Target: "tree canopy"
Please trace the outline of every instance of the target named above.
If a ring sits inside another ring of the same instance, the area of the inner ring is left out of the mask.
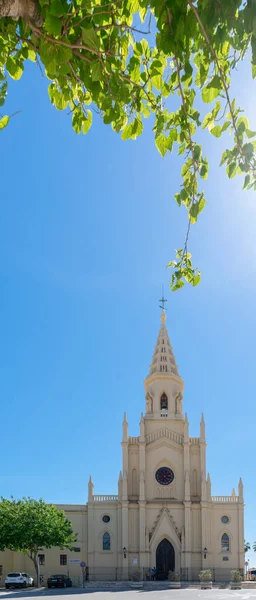
[[[0,504],[0,551],[7,549],[22,553],[31,559],[37,573],[37,567],[38,551],[44,548],[50,548],[55,546],[71,548],[72,543],[76,542],[76,536],[73,532],[71,523],[66,517],[64,511],[56,509],[56,506],[46,504],[41,498],[39,501],[29,498],[23,498],[22,500],[6,499],[2,498]]]
[[[44,68],[49,81],[49,99],[58,110],[70,109],[72,117],[72,125],[76,133],[87,133],[92,126],[93,110],[124,139],[133,139],[142,134],[144,120],[152,114],[154,119],[153,129],[156,147],[162,156],[173,150],[184,156],[180,188],[175,195],[175,202],[186,207],[188,214],[188,225],[183,246],[176,251],[176,258],[167,265],[172,268],[171,286],[173,290],[181,288],[186,280],[194,286],[200,282],[200,271],[193,267],[188,242],[191,224],[196,222],[206,203],[202,183],[208,174],[208,162],[201,145],[196,142],[198,128],[208,129],[209,133],[218,138],[227,130],[231,135],[230,147],[222,154],[221,165],[225,165],[228,177],[232,178],[237,174],[244,174],[243,189],[256,189],[256,133],[251,131],[248,121],[230,93],[232,72],[249,51],[251,55],[252,77],[256,78],[256,0],[156,0],[0,0],[0,105],[4,104],[7,92],[8,77],[18,80],[22,75],[26,59],[38,63],[40,69]],[[197,106],[197,95],[210,107],[207,115],[202,115]],[[0,130],[8,124],[10,117],[4,114],[0,121]]]

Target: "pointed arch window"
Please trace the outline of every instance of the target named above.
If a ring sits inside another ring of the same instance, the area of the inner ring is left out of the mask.
[[[230,548],[230,544],[229,537],[227,533],[224,533],[221,538],[221,551],[225,552],[229,552]]]
[[[107,532],[106,531],[103,535],[102,542],[103,540],[103,550],[109,551],[111,547],[110,538],[110,534]]]
[[[164,393],[163,393],[160,400],[160,409],[163,410],[168,410],[168,399],[166,394]]]

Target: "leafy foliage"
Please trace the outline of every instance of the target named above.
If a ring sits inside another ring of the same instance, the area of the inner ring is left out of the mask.
[[[71,544],[76,541],[76,536],[73,532],[71,523],[66,518],[64,511],[59,510],[53,505],[47,505],[41,498],[39,501],[28,498],[23,498],[22,500],[6,499],[2,498],[0,504],[0,551],[7,549],[23,553],[29,557],[33,562],[37,573],[37,558],[39,549],[48,548],[55,546],[71,548]]]
[[[238,583],[242,581],[242,577],[240,571],[235,569],[233,570],[231,570],[231,581],[235,583]]]
[[[246,554],[251,548],[251,546],[249,542],[246,542],[244,539],[244,553]]]
[[[202,582],[207,581],[211,581],[212,579],[212,573],[210,569],[205,569],[207,570],[201,570],[199,574],[199,580]]]
[[[244,175],[244,189],[256,188],[256,133],[251,131],[248,121],[229,94],[232,71],[251,47],[252,57],[252,78],[256,77],[256,4],[250,0],[223,0],[216,4],[215,0],[133,0],[38,0],[19,0],[28,9],[21,11],[18,21],[14,20],[9,12],[0,11],[0,106],[5,102],[8,78],[19,79],[23,73],[25,60],[42,63],[49,81],[49,95],[51,103],[59,110],[70,109],[72,116],[72,126],[77,134],[88,132],[92,125],[94,111],[124,139],[136,139],[143,131],[144,120],[153,114],[155,143],[162,157],[175,148],[184,158],[181,174],[181,187],[174,197],[179,206],[184,205],[188,214],[188,227],[183,248],[177,251],[176,259],[167,265],[173,269],[171,284],[173,291],[181,288],[186,280],[196,286],[200,280],[200,272],[193,268],[188,247],[190,226],[196,222],[206,203],[201,183],[208,176],[208,163],[202,148],[196,141],[197,130],[201,127],[217,138],[228,131],[233,141],[223,154],[220,165],[225,165],[228,177],[233,178],[236,174]],[[195,106],[197,95],[211,108],[203,119]],[[7,116],[0,120],[0,129],[7,125]],[[176,96],[179,102],[172,102],[172,96]],[[145,24],[142,29],[139,20]]]

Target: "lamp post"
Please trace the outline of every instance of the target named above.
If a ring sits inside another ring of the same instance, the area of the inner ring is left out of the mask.
[[[123,547],[123,557],[126,558],[126,551],[127,553],[126,547]]]
[[[206,559],[207,552],[207,548],[205,547],[203,550],[204,555],[204,559]]]

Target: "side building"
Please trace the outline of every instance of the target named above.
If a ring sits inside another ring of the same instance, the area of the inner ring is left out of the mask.
[[[211,568],[215,581],[226,581],[230,579],[230,569],[239,569],[242,573],[244,566],[244,509],[243,484],[240,477],[237,494],[233,488],[231,496],[212,496],[210,475],[206,472],[206,441],[204,417],[201,418],[199,437],[190,437],[188,417],[183,412],[183,382],[179,374],[166,327],[166,315],[163,309],[161,316],[161,324],[149,372],[145,380],[145,412],[140,419],[140,434],[137,438],[129,435],[126,413],[123,422],[122,451],[122,469],[119,476],[117,495],[95,495],[91,476],[88,485],[88,505],[63,505],[58,507],[64,509],[78,535],[76,546],[73,552],[54,548],[40,552],[41,572],[45,584],[48,575],[55,573],[69,573],[75,583],[81,583],[81,560],[86,563],[87,578],[97,580],[125,580],[139,577],[147,579],[150,568],[156,568],[156,578],[162,580],[167,579],[169,571],[179,572],[183,581],[198,579],[199,570]],[[7,551],[0,554],[0,575],[3,579],[8,571],[32,571],[32,563],[27,557]]]

